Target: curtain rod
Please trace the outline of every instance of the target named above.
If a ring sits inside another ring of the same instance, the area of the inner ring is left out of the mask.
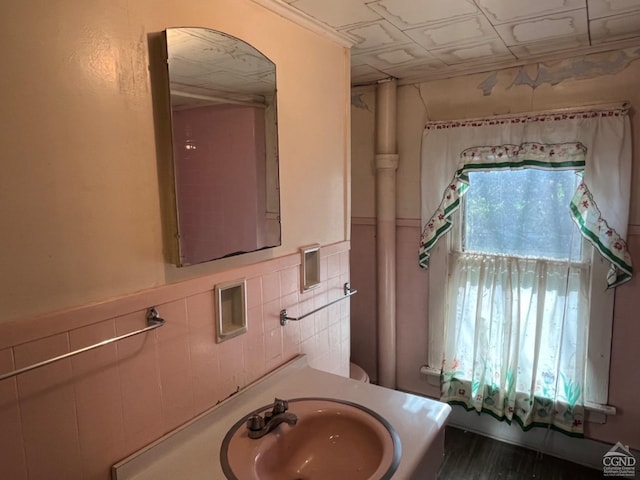
[[[620,102],[597,104],[590,104],[574,107],[568,107],[556,109],[522,112],[517,112],[489,115],[478,117],[469,117],[447,120],[428,120],[425,125],[447,123],[461,121],[468,122],[501,119],[522,117],[552,115],[588,111],[624,110],[628,110],[631,104],[627,101],[620,101]]]

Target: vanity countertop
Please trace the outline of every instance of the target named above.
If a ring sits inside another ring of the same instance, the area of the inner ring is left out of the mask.
[[[395,428],[401,440],[402,456],[394,478],[401,480],[414,479],[425,467],[425,461],[437,462],[436,471],[442,459],[442,433],[451,409],[449,405],[426,398],[360,382],[311,368],[302,354],[273,372],[153,443],[123,460],[114,466],[114,480],[172,480],[183,478],[194,480],[225,480],[219,460],[222,441],[227,432],[237,421],[250,412],[273,402],[274,398],[326,397],[346,400],[360,404],[380,414]]]

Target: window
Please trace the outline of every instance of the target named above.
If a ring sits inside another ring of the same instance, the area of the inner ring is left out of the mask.
[[[451,274],[449,280],[450,298],[446,322],[455,341],[450,341],[448,355],[454,355],[457,363],[456,370],[463,379],[483,381],[479,368],[495,377],[504,374],[504,385],[496,378],[491,379],[492,388],[515,388],[517,392],[529,392],[532,384],[534,395],[550,400],[558,399],[574,404],[582,398],[588,319],[590,258],[584,258],[580,233],[569,215],[568,204],[579,182],[576,172],[527,169],[514,171],[471,172],[469,176],[469,190],[463,198],[459,228],[461,234],[455,235],[450,255]]]
[[[448,298],[447,306],[440,307],[445,329],[450,329],[446,344],[439,352],[445,359],[447,350],[456,352],[454,369],[460,380],[466,380],[481,409],[486,410],[482,402],[492,395],[508,395],[508,388],[514,389],[513,411],[534,398],[550,412],[558,408],[554,401],[564,405],[606,403],[606,392],[595,392],[602,381],[593,381],[603,368],[589,363],[589,345],[590,305],[594,303],[601,329],[603,313],[610,332],[612,301],[607,301],[605,285],[591,295],[594,269],[602,280],[604,275],[590,244],[584,240],[569,213],[568,204],[582,178],[577,170],[545,170],[529,169],[468,172],[468,185],[446,249],[447,287],[438,298]],[[478,369],[503,376],[483,386]],[[594,351],[609,348],[591,340]],[[465,388],[465,382],[455,385],[455,389]],[[582,416],[575,421],[581,429]],[[526,394],[532,386],[531,397]]]
[[[571,419],[580,420],[570,408],[574,401],[589,411],[601,412],[599,421],[616,410],[607,405],[610,349],[614,288],[632,278],[632,264],[625,240],[628,224],[631,166],[631,138],[627,104],[612,106],[426,123],[421,146],[421,204],[422,230],[417,263],[429,271],[429,327],[427,372],[430,383],[437,379],[430,374],[442,372],[443,399],[460,391],[467,407],[486,410],[506,419],[490,402],[508,407],[507,411],[534,412],[532,422],[544,423],[542,416],[556,409],[528,408],[527,403],[551,401]],[[526,370],[537,371],[526,379],[518,378]],[[576,434],[570,421],[563,425]],[[479,374],[497,371],[493,377]],[[508,368],[496,370],[501,363]]]
[[[463,218],[464,230],[459,251],[470,253],[482,253],[529,258],[544,258],[557,261],[582,261],[582,239],[569,214],[568,205],[580,181],[578,172],[571,170],[543,170],[530,168],[519,170],[504,170],[468,173],[470,187],[463,199]]]

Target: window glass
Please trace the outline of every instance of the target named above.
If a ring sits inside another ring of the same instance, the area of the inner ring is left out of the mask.
[[[469,172],[470,187],[465,195],[462,246],[464,252],[495,254],[509,256],[581,261],[581,237],[568,212],[570,201],[580,180],[575,171],[525,169],[519,170],[480,172]]]

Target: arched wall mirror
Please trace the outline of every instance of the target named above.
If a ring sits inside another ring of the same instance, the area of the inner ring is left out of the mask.
[[[176,263],[181,267],[281,245],[276,96],[276,69],[274,63],[244,41],[223,33],[203,28],[170,28],[165,31],[171,111],[171,120],[178,254]]]

